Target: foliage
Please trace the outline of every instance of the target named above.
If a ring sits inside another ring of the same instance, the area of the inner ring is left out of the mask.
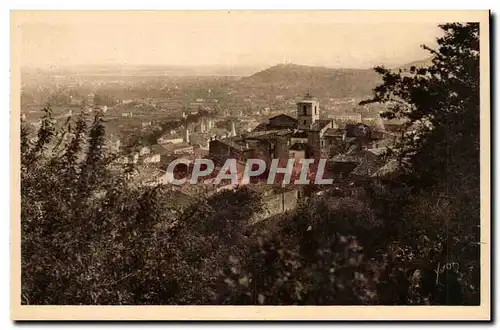
[[[408,129],[395,150],[402,159],[406,159],[416,179],[423,183],[431,184],[441,180],[459,182],[464,179],[474,180],[473,177],[478,177],[479,169],[479,23],[451,23],[440,25],[445,35],[437,40],[438,48],[434,50],[424,46],[433,56],[432,65],[425,68],[412,67],[409,72],[396,72],[380,67],[374,69],[382,76],[384,83],[375,88],[373,102],[390,103],[390,108],[381,115],[387,119],[400,118],[406,120]]]
[[[390,104],[389,109],[381,115],[387,119],[398,118],[405,120],[407,129],[393,151],[408,169],[406,196],[380,196],[386,209],[379,211],[391,229],[390,236],[394,241],[393,250],[400,251],[392,255],[403,264],[426,264],[419,269],[435,278],[436,266],[457,263],[461,266],[456,273],[443,276],[448,284],[454,285],[454,289],[447,289],[447,297],[443,298],[445,290],[441,289],[441,296],[435,291],[437,286],[427,290],[422,299],[414,299],[414,303],[458,303],[479,304],[479,238],[480,215],[479,158],[479,23],[449,23],[440,26],[445,35],[437,40],[438,47],[434,50],[424,46],[433,56],[432,64],[425,68],[412,67],[409,72],[396,72],[380,67],[374,69],[382,75],[383,83],[374,89],[374,98],[370,101]],[[403,207],[396,207],[392,201],[400,202]]]
[[[114,157],[106,152],[104,119],[99,112],[89,125],[83,113],[75,122],[69,121],[65,127],[59,128],[54,125],[50,108],[46,108],[42,124],[35,138],[31,139],[24,125],[21,131],[22,279],[22,297],[25,304],[132,304],[205,303],[209,293],[192,284],[208,281],[213,271],[202,271],[218,264],[215,260],[220,258],[222,243],[237,237],[251,210],[259,208],[247,191],[226,192],[208,199],[179,215],[173,215],[171,196],[163,187],[129,185],[127,171],[113,164]]]
[[[331,207],[337,211],[344,208],[345,212],[324,212],[318,207],[327,207],[335,198],[326,196],[312,202],[322,206],[304,205],[295,214],[288,218],[282,229],[276,232],[270,232],[266,230],[258,231],[248,247],[237,255],[232,255],[220,276],[218,291],[219,295],[219,303],[227,304],[314,305],[347,305],[376,304],[378,300],[377,291],[378,277],[384,267],[383,263],[365,257],[364,249],[354,235],[344,234],[350,230],[341,224],[354,220],[350,217],[357,214],[356,205],[340,205]]]

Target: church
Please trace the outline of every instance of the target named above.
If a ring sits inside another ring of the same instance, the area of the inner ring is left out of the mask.
[[[254,131],[237,136],[224,139],[215,139],[211,141],[209,147],[212,158],[217,162],[223,162],[228,158],[235,158],[242,161],[253,158],[263,159],[268,163],[273,159],[329,158],[333,148],[342,143],[346,138],[344,129],[339,129],[333,119],[320,119],[320,109],[319,102],[308,93],[302,100],[296,103],[297,118],[283,114],[270,118],[267,123],[263,123],[257,126]]]

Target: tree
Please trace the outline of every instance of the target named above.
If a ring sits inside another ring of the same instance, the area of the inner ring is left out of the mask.
[[[406,120],[408,129],[395,149],[400,158],[405,160],[420,183],[432,184],[438,181],[472,179],[479,177],[479,23],[448,23],[440,26],[445,35],[437,40],[438,48],[434,50],[424,46],[433,56],[432,65],[425,68],[412,67],[409,72],[397,72],[381,67],[374,68],[383,77],[383,83],[374,89],[374,98],[367,102],[377,102],[390,104],[389,108],[381,115],[387,119],[400,118]]]
[[[24,125],[21,129],[21,225],[22,303],[28,304],[207,304],[212,302],[212,293],[209,288],[223,262],[238,243],[253,211],[259,209],[259,201],[246,189],[225,192],[200,200],[181,212],[175,194],[161,186],[153,187],[129,184],[127,169],[114,164],[115,155],[109,153],[105,147],[106,137],[103,114],[97,113],[91,123],[83,112],[75,121],[70,120],[62,127],[55,127],[50,108],[46,108],[41,127],[33,139]]]
[[[479,23],[450,23],[439,25],[445,34],[437,40],[437,50],[422,46],[432,54],[432,65],[423,68],[411,67],[409,72],[397,72],[381,67],[374,68],[383,77],[383,83],[374,89],[374,98],[363,103],[377,102],[387,104],[389,108],[381,115],[388,119],[399,118],[406,121],[406,130],[392,150],[409,173],[405,179],[410,188],[407,194],[412,196],[405,200],[400,212],[387,218],[400,219],[399,223],[394,223],[392,232],[396,240],[397,250],[406,252],[398,254],[397,258],[415,263],[424,262],[432,268],[455,261],[461,265],[455,281],[460,283],[460,290],[464,290],[464,297],[458,295],[454,302],[429,291],[424,299],[416,299],[428,303],[458,303],[475,304],[479,302],[478,286],[479,260],[480,191],[479,186],[479,123],[480,104],[479,99]]]

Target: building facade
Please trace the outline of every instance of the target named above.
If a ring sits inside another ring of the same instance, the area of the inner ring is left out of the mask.
[[[330,136],[326,132],[338,128],[332,119],[320,120],[320,113],[319,102],[307,94],[304,99],[296,103],[297,118],[282,114],[269,118],[268,123],[259,124],[254,131],[242,135],[224,139],[213,139],[210,143],[209,150],[212,157],[223,161],[228,158],[235,158],[239,159],[252,158],[264,159],[267,163],[276,158],[281,159],[319,158],[328,155],[330,144]]]

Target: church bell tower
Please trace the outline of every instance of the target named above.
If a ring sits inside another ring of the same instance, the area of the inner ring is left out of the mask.
[[[313,123],[319,120],[319,102],[312,97],[308,92],[305,97],[301,101],[297,102],[297,111],[298,129],[306,130],[310,129]]]

